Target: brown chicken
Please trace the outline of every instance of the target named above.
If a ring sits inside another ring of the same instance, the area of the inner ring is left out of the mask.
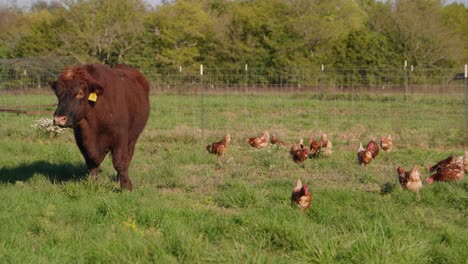
[[[291,156],[294,162],[299,163],[303,163],[309,156],[309,151],[306,147],[306,149],[299,149],[294,152]]]
[[[451,155],[445,159],[441,161],[440,161],[434,165],[429,167],[430,172],[432,172],[436,171],[436,172],[440,169],[444,167],[450,166],[450,165],[455,163],[457,161],[457,157]]]
[[[458,181],[463,179],[464,175],[464,157],[462,156],[457,157],[453,156],[450,156],[446,159],[445,159],[430,167],[430,171],[436,173],[429,177],[425,179],[427,183],[431,184],[435,181]]]
[[[416,192],[420,191],[419,190],[422,186],[422,182],[420,178],[420,171],[418,166],[414,166],[411,171],[407,172],[402,168],[398,166],[397,170],[399,178],[399,181],[404,190],[411,190]]]
[[[310,143],[310,158],[314,158],[318,157],[319,154],[323,154],[327,156],[330,156],[333,152],[332,148],[332,144],[330,140],[328,140],[328,138],[326,134],[322,133],[320,140],[321,141],[316,141],[312,136],[309,141]]]
[[[211,144],[206,146],[206,150],[207,149],[209,153],[215,154],[219,156],[222,156],[227,150],[229,146],[231,139],[231,137],[229,133],[227,133],[224,138],[224,139],[218,142],[215,142]]]
[[[379,148],[377,144],[376,144],[374,140],[371,140],[368,144],[365,150],[363,147],[361,142],[358,150],[357,155],[358,162],[359,164],[363,164],[366,166],[374,159],[376,158],[379,152]]]
[[[301,181],[302,180],[298,179],[295,187],[292,191],[291,198],[291,202],[299,207],[302,211],[306,211],[310,206],[310,205],[312,198],[311,194],[308,189],[308,185],[303,186]]]
[[[322,150],[324,154],[324,155],[329,156],[333,153],[333,149],[332,142],[328,139],[327,135],[323,133],[321,136],[321,140],[320,141],[322,146]]]
[[[290,154],[294,162],[298,163],[302,163],[303,162],[308,158],[309,154],[309,150],[306,148],[304,148],[303,141],[303,139],[301,139],[299,143],[297,143],[293,144],[290,150]]]
[[[285,146],[288,144],[284,142],[277,138],[275,134],[273,134],[270,141],[271,144],[279,146]]]
[[[304,139],[300,139],[299,143],[294,143],[291,147],[290,151],[290,155],[293,155],[295,151],[297,151],[299,149],[304,149],[303,140]]]
[[[380,142],[380,146],[384,151],[389,152],[391,151],[392,147],[392,139],[390,134],[386,137],[382,137]]]
[[[261,137],[257,137],[247,138],[246,141],[250,146],[254,147],[259,149],[268,146],[270,140],[269,133],[266,131],[264,131],[262,136]]]
[[[465,151],[464,156],[464,163],[463,161],[464,170],[467,174],[468,172],[468,151]]]

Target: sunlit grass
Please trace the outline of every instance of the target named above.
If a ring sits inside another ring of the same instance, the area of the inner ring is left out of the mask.
[[[6,263],[126,263],[182,263],[248,263],[252,262],[273,263],[305,262],[320,263],[465,263],[468,259],[466,248],[468,241],[468,185],[466,179],[458,183],[439,183],[422,187],[419,201],[415,193],[402,190],[397,182],[396,167],[420,165],[423,178],[428,176],[428,166],[451,154],[461,155],[463,151],[462,101],[454,97],[441,103],[428,97],[413,97],[408,105],[401,96],[345,96],[277,95],[238,97],[214,96],[205,98],[204,129],[202,134],[198,97],[165,95],[152,98],[151,117],[138,145],[129,171],[135,187],[134,192],[120,192],[118,183],[113,181],[115,173],[109,158],[104,161],[98,183],[88,179],[86,168],[70,130],[55,139],[38,135],[31,126],[38,116],[1,114],[0,145],[0,259]],[[290,143],[326,132],[333,142],[335,154],[296,165],[289,157],[288,148],[251,149],[245,142],[246,137],[259,135],[266,129]],[[357,165],[355,152],[358,144],[391,133],[394,140],[394,151],[383,153],[366,168]],[[290,205],[289,198],[291,190],[297,178],[310,185],[313,198],[310,210],[303,214]],[[228,130],[232,136],[232,145],[225,156],[219,158],[206,152],[205,145],[220,140]],[[37,100],[27,96],[22,99],[26,104]]]

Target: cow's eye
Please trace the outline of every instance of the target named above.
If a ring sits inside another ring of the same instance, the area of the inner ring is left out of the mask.
[[[76,96],[76,99],[82,99],[84,96],[84,92],[80,90]]]

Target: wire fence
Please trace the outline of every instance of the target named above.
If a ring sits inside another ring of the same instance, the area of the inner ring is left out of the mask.
[[[246,64],[245,69],[227,69],[213,68],[187,69],[178,68],[166,69],[142,69],[152,82],[156,92],[175,92],[182,93],[188,91],[182,87],[195,88],[203,82],[212,91],[225,91],[227,86],[236,88],[234,92],[254,92],[259,89],[263,92],[270,91],[274,92],[283,87],[291,91],[322,93],[326,92],[363,91],[374,93],[399,93],[403,92],[410,93],[463,93],[459,86],[463,84],[464,76],[463,69],[458,70],[446,69],[431,70],[425,69],[378,69],[325,69],[322,65],[322,69],[297,69],[279,70],[254,68],[250,70]]]
[[[361,140],[364,134],[377,136],[387,132],[396,134],[408,142],[417,137],[426,148],[437,135],[447,134],[459,144],[466,146],[468,125],[468,91],[466,68],[429,70],[410,67],[399,69],[333,69],[322,66],[317,69],[268,69],[250,68],[246,65],[237,69],[203,68],[140,69],[150,81],[152,88],[152,129],[169,130],[184,127],[201,132],[202,137],[216,135],[222,132],[236,130],[243,134],[258,133],[266,129],[275,130],[289,138],[294,138],[293,131],[333,131],[337,136],[341,130],[356,134],[353,140]],[[51,117],[56,99],[47,83],[55,79],[64,68],[20,63],[0,64],[0,120],[13,122],[19,127],[29,127],[32,120],[39,115]],[[8,136],[13,127],[4,127],[0,132],[2,136]],[[447,131],[431,131],[435,121],[440,123],[438,127]],[[414,136],[404,139],[409,130]],[[347,140],[346,135],[341,140]]]

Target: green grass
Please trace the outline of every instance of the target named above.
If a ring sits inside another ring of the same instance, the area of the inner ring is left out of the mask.
[[[38,116],[0,114],[0,258],[3,263],[208,263],[464,263],[468,261],[468,181],[424,185],[418,200],[415,193],[400,190],[395,169],[399,165],[408,168],[419,164],[424,178],[428,176],[428,166],[452,154],[463,154],[463,101],[458,97],[412,96],[407,103],[400,95],[273,95],[243,96],[214,95],[205,97],[204,131],[201,135],[200,98],[189,96],[153,96],[150,121],[138,144],[130,170],[134,186],[134,192],[120,192],[117,183],[112,180],[115,174],[109,158],[104,161],[99,182],[89,181],[83,159],[74,143],[71,131],[52,139],[38,133],[30,126]],[[335,154],[297,165],[290,159],[287,148],[250,149],[245,142],[245,137],[259,135],[266,129],[290,143],[326,132],[333,142]],[[366,168],[356,165],[355,152],[360,141],[366,143],[372,136],[378,138],[389,133],[394,137],[394,152],[383,153]],[[304,214],[289,204],[289,195],[297,178],[310,185],[313,196],[311,209]],[[204,148],[207,144],[221,139],[228,130],[232,136],[232,145],[225,157],[218,158],[207,153]],[[5,95],[0,101],[3,105],[56,103],[53,96],[34,96],[22,95],[22,99]]]

